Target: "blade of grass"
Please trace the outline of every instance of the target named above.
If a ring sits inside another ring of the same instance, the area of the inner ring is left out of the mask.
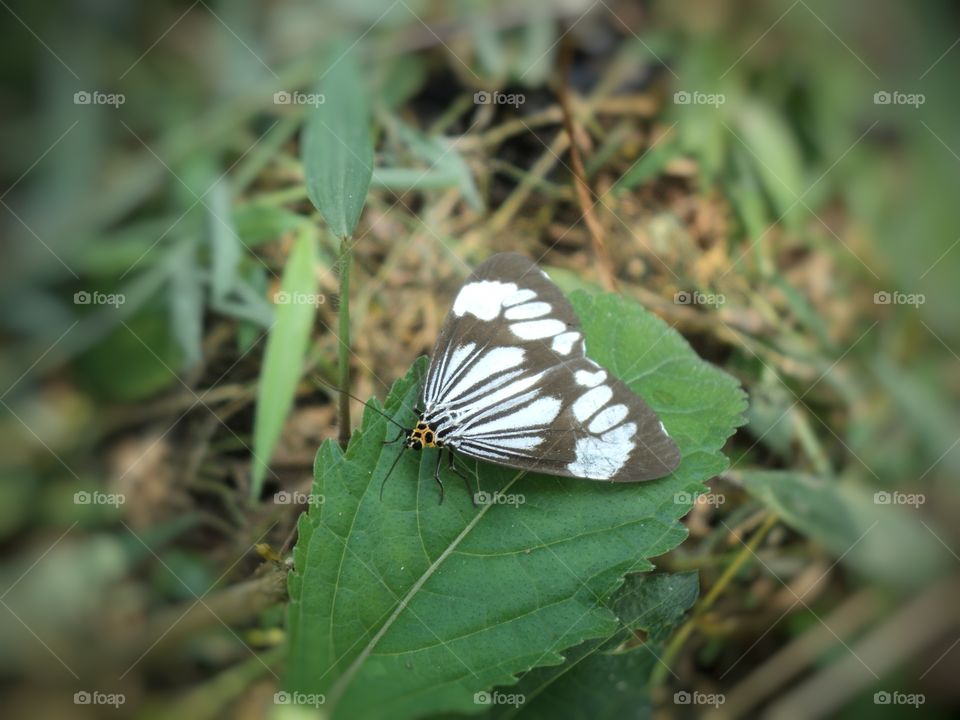
[[[253,460],[250,492],[253,500],[257,499],[261,492],[269,461],[281,433],[284,422],[293,403],[296,387],[301,377],[316,306],[310,299],[315,297],[316,281],[314,270],[316,255],[316,231],[313,226],[303,225],[298,232],[294,247],[287,261],[281,281],[281,290],[276,296],[275,321],[269,332],[258,390],[253,436]]]

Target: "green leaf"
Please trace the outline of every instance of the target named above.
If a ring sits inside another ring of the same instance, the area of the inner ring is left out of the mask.
[[[170,257],[170,283],[167,294],[170,311],[171,330],[183,352],[183,363],[185,367],[192,368],[202,360],[203,318],[205,307],[203,289],[199,270],[197,264],[195,247],[191,244],[180,248]]]
[[[374,89],[373,96],[379,106],[391,111],[401,107],[422,89],[428,78],[428,73],[424,56],[417,54],[402,54],[391,58],[390,63],[377,63],[377,75],[374,79]]]
[[[302,157],[309,197],[324,218],[332,233],[339,239],[353,235],[365,202],[373,167],[373,149],[369,102],[363,76],[357,64],[356,55],[359,51],[358,44],[352,48],[347,45],[338,46],[329,56],[326,70],[316,90],[325,99],[309,111],[302,138]]]
[[[780,115],[761,103],[746,101],[737,105],[737,140],[732,144],[736,152],[744,153],[750,163],[754,165],[767,195],[777,214],[789,227],[796,228],[798,219],[805,213],[803,197],[807,189],[805,181],[801,151],[794,133]]]
[[[301,229],[285,267],[275,309],[275,322],[268,334],[258,390],[253,436],[253,452],[251,494],[254,499],[259,497],[269,462],[287,415],[292,406],[296,388],[301,376],[315,314],[315,304],[308,300],[315,296],[317,283],[314,270],[316,259],[316,238],[313,226],[305,225]]]
[[[173,383],[183,360],[181,347],[172,337],[169,312],[161,297],[157,296],[149,301],[132,316],[118,319],[123,324],[94,343],[91,348],[76,358],[75,365],[81,385],[90,392],[107,399],[131,402],[147,398]]]
[[[226,297],[234,287],[238,279],[238,268],[243,252],[238,235],[233,225],[230,204],[230,194],[227,184],[221,179],[212,186],[208,194],[209,198],[207,217],[208,235],[211,247],[211,296],[214,301],[219,301]]]
[[[877,581],[900,586],[917,585],[928,581],[942,569],[947,558],[931,530],[922,526],[914,505],[894,504],[892,492],[875,496],[874,491],[848,482],[828,482],[798,472],[751,471],[740,474],[747,490],[780,516],[785,522],[796,530],[822,543],[826,550],[846,564]],[[911,496],[900,494],[905,501]]]
[[[575,292],[571,299],[581,319],[591,356],[628,382],[657,411],[682,452],[683,461],[673,475],[650,483],[623,485],[531,475],[493,465],[472,463],[483,492],[502,491],[512,503],[474,507],[454,476],[449,478],[445,503],[439,507],[432,477],[437,457],[434,451],[403,454],[380,502],[379,484],[401,448],[383,442],[397,436],[397,429],[369,408],[344,454],[334,442],[323,443],[315,463],[314,505],[300,519],[290,590],[288,622],[290,648],[285,685],[289,690],[324,694],[331,717],[403,718],[445,711],[478,712],[473,693],[516,682],[516,676],[536,666],[561,664],[564,649],[615,633],[619,623],[604,602],[622,585],[624,574],[652,569],[649,559],[674,548],[687,534],[677,520],[690,509],[689,497],[678,493],[700,491],[703,482],[728,466],[720,448],[739,423],[746,399],[735,380],[699,359],[684,339],[658,318],[626,299]],[[409,427],[427,364],[422,358],[389,394],[384,411]]]
[[[502,695],[521,694],[523,701],[517,708],[503,703],[492,707],[491,717],[518,717],[528,720],[536,718],[643,717],[653,715],[648,686],[650,676],[662,653],[665,641],[697,599],[699,588],[698,574],[694,572],[672,574],[630,575],[621,589],[608,605],[619,620],[618,630],[608,639],[587,641],[564,652],[566,661],[560,665],[536,669],[524,675],[515,687],[500,689]],[[636,647],[621,647],[638,629],[646,632],[645,642]]]
[[[483,209],[483,204],[468,165],[450,139],[434,136],[427,136],[399,120],[393,120],[391,124],[397,135],[414,155],[429,164],[427,170],[400,168],[378,168],[374,173],[373,182],[380,186],[397,190],[416,189],[426,189],[440,187],[459,187],[464,198],[473,209],[479,211]]]
[[[237,233],[245,245],[249,247],[277,239],[282,234],[291,230],[306,221],[305,217],[289,210],[264,203],[253,202],[240,206],[234,211],[233,218]]]

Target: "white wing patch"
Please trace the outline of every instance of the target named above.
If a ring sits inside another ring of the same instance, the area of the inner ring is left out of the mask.
[[[482,382],[486,379],[522,364],[524,359],[525,351],[518,347],[498,347],[483,353],[466,374],[451,388],[442,394],[444,402],[449,402]]]
[[[506,298],[502,303],[504,307],[511,307],[518,304],[527,302],[537,297],[536,292],[530,289],[521,289]]]
[[[609,401],[613,395],[612,388],[603,384],[588,391],[579,397],[573,404],[571,408],[575,418],[580,422],[584,423]]]
[[[591,479],[609,479],[616,475],[626,462],[635,445],[633,438],[637,429],[635,423],[626,423],[599,436],[590,436],[576,439],[576,460],[568,464],[568,469],[573,475]]]
[[[626,405],[621,404],[618,404],[607,407],[596,415],[588,427],[589,432],[597,434],[603,433],[620,423],[628,415],[628,409]]]
[[[472,427],[463,433],[463,437],[469,439],[490,434],[496,435],[510,432],[515,430],[548,425],[554,421],[559,414],[563,404],[559,398],[551,397],[541,397],[513,412],[501,416],[491,421]]]
[[[485,280],[465,284],[457,295],[451,312],[460,317],[467,313],[471,313],[481,320],[490,321],[498,317],[505,300],[517,295],[517,285],[513,283],[506,283]]]
[[[575,372],[575,379],[578,384],[585,387],[594,387],[604,381],[608,374],[602,370],[592,373],[585,370],[579,370]]]
[[[543,302],[529,302],[522,304],[509,307],[504,314],[505,318],[509,320],[523,320],[540,317],[549,313],[552,309],[549,303]]]
[[[555,336],[552,342],[552,349],[559,354],[566,355],[570,354],[574,345],[581,337],[580,333],[575,331],[570,331]]]
[[[525,392],[539,381],[545,373],[540,373],[517,380],[506,385],[498,390],[472,402],[467,410],[469,417],[463,424],[463,429],[468,430],[471,425],[486,418],[528,401],[536,395],[536,391]]]
[[[514,335],[525,340],[534,340],[552,337],[562,332],[566,329],[566,325],[562,321],[554,319],[543,319],[510,324],[510,328]]]

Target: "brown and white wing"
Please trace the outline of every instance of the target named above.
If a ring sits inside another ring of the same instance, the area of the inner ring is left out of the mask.
[[[440,333],[424,386],[423,400],[427,415],[440,423],[438,434],[448,446],[469,456],[512,467],[556,475],[622,482],[649,480],[670,474],[680,462],[680,452],[654,411],[626,385],[586,356],[583,334],[575,311],[558,287],[528,259],[517,253],[496,254],[479,266],[462,287]]]

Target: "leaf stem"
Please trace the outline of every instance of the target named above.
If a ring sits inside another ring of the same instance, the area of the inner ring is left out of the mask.
[[[339,386],[342,392],[340,397],[338,442],[345,450],[350,440],[350,329],[349,304],[350,275],[352,260],[352,247],[347,236],[341,238],[339,270]]]
[[[663,683],[673,661],[695,628],[699,619],[713,604],[748,560],[755,556],[756,549],[768,533],[780,519],[776,513],[770,513],[764,522],[757,530],[749,542],[745,544],[708,593],[700,602],[694,610],[691,618],[675,633],[651,675],[650,687],[657,687]]]

